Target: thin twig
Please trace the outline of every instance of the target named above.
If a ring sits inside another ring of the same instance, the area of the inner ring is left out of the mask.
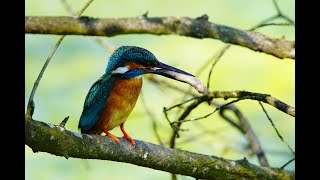
[[[268,119],[271,124],[275,130],[278,136],[281,140],[282,142],[286,144],[293,155],[295,155],[295,153],[288,143],[285,141],[283,137],[282,137],[277,129],[274,124],[272,120],[265,109],[261,102],[259,100],[259,103]]]
[[[274,25],[277,23],[266,23],[272,21],[278,18],[282,18],[286,20],[286,21],[290,23],[287,25],[292,25],[294,26],[295,24],[293,20],[287,16],[283,14],[279,7],[278,2],[277,4],[276,0],[273,0],[273,3],[276,9],[277,13],[277,14],[265,19],[265,20],[262,21],[258,24],[249,30],[251,30],[251,31],[261,27],[272,25]],[[280,23],[277,25],[282,24],[286,24],[284,23]]]
[[[55,52],[59,46],[66,35],[62,35],[58,41],[53,48],[48,57],[37,78],[32,89],[29,99],[28,104],[30,104],[33,99],[34,95],[39,84],[40,80],[42,77],[46,68]]]
[[[111,45],[101,38],[94,36],[90,36],[90,38],[94,40],[103,47],[107,49],[108,51],[112,53],[113,52],[115,51],[115,48]],[[62,3],[67,11],[73,15],[76,15],[75,11],[69,3],[65,0],[61,0]]]
[[[195,118],[185,119],[177,121],[171,122],[174,123],[181,123],[186,122],[195,121],[207,118],[208,117],[215,113],[216,111],[220,110],[220,109],[225,107],[231,104],[239,101],[243,99],[240,98],[238,99],[237,99],[222,105],[217,107],[211,112],[203,116]]]
[[[93,1],[94,0],[89,0],[84,6],[77,14],[77,16],[80,16],[89,6]]]
[[[221,128],[221,129],[218,130],[220,131],[216,131],[205,129],[207,127],[203,126],[200,128],[202,128],[201,133],[196,134],[192,133],[192,136],[188,138],[184,138],[183,140],[179,141],[179,143],[180,145],[188,143],[192,143],[191,142],[196,140],[204,136],[207,136],[208,134],[215,135],[219,132],[223,132],[225,130]],[[201,125],[201,123],[195,123],[195,125]]]
[[[173,130],[174,132],[174,134],[178,139],[180,136],[178,132],[180,129],[180,128],[175,126],[174,123],[171,122],[168,116],[166,108],[164,106],[163,111],[165,115],[165,117],[168,122],[170,126]]]
[[[66,10],[68,12],[72,14],[72,15],[76,15],[76,12],[72,7],[67,1],[68,0],[61,0],[61,2],[63,6]]]
[[[168,108],[165,108],[165,111],[169,111],[177,107],[181,107],[182,105],[187,103],[193,100],[198,99],[202,96],[196,96],[198,97],[193,97],[187,100],[185,100],[185,101],[175,105]]]
[[[179,116],[177,125],[175,126],[178,130],[182,124],[182,122],[178,122],[180,121],[181,121],[187,117],[191,112],[194,109],[200,104],[205,101],[203,99],[204,96],[201,96],[203,97],[199,99],[195,99],[195,101],[187,107],[180,117]],[[175,141],[178,136],[178,132],[174,130],[172,135],[171,137],[170,144],[170,148],[174,148],[175,146]]]
[[[145,108],[143,108],[151,120],[154,133],[155,134],[158,141],[160,145],[164,145],[163,141],[162,141],[158,131],[157,124],[156,122],[158,121],[154,118],[156,117],[151,111],[148,107],[148,105],[146,103],[144,96],[143,91],[141,91],[140,95],[142,103],[144,107]]]
[[[111,45],[105,40],[101,38],[94,36],[89,37],[94,40],[103,47],[107,49],[108,51],[112,53],[113,52],[115,51],[115,48]]]
[[[287,23],[264,23],[266,24],[262,24],[255,28],[255,29],[267,26],[289,26],[293,24]]]
[[[207,84],[207,88],[210,89],[210,82],[211,82],[210,80],[212,71],[214,67],[224,54],[231,45],[229,44],[227,45],[225,45],[223,49],[221,51],[220,50],[218,55],[215,59],[214,57],[214,60],[211,66],[208,76]]]
[[[211,73],[213,69],[213,68],[220,59],[224,53],[231,45],[227,45],[222,48],[222,49],[218,51],[218,54],[215,54],[208,59],[200,68],[197,72],[196,75],[197,77],[200,76],[200,75],[207,66],[208,68],[209,63],[213,61],[209,74],[207,82],[207,87],[209,90],[209,85],[210,81]],[[183,97],[182,96],[181,101],[185,101],[186,103],[185,99],[187,98],[187,96],[192,89],[192,87],[189,87],[187,91]],[[177,114],[181,112],[179,111],[178,111]]]
[[[290,18],[282,13],[282,12],[277,2],[275,1],[277,0],[273,0],[273,3],[278,13],[279,17],[281,17],[288,21],[290,23],[294,25],[294,21]]]
[[[250,145],[252,152],[254,152],[256,155],[261,166],[269,167],[269,164],[266,157],[266,156],[258,138],[255,134],[247,119],[245,117],[240,111],[239,109],[234,106],[234,104],[229,104],[231,105],[225,106],[220,110],[220,114],[225,120],[233,125],[235,125],[236,124],[236,126],[235,126],[238,130],[244,134],[248,141]],[[233,112],[236,116],[238,120],[239,123],[237,124],[235,122],[235,120],[233,120],[225,114],[225,110],[229,110]]]
[[[282,166],[281,165],[280,169],[283,169],[289,164],[295,160],[295,158],[293,158],[290,160]]]
[[[58,41],[53,48],[48,57],[37,78],[32,89],[31,93],[29,98],[28,105],[29,106],[33,100],[34,95],[42,77],[46,68],[48,65],[52,57],[61,43],[65,37],[67,35],[62,35],[59,39]],[[77,16],[80,16],[84,11],[93,1],[94,0],[89,0],[85,5],[77,14]]]
[[[248,30],[252,31],[260,27],[264,24],[268,22],[278,18],[280,16],[277,14],[275,15],[274,15],[270,17],[263,20],[259,23],[250,29]]]

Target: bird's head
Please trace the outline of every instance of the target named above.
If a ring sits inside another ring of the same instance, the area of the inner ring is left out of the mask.
[[[168,65],[161,62],[149,51],[143,48],[134,46],[121,46],[110,56],[108,64],[106,69],[106,73],[109,73],[117,76],[123,79],[128,79],[140,76],[144,74],[151,73],[160,75],[176,80],[187,83],[195,87],[199,92],[204,94],[209,92],[200,81],[191,74],[184,71]]]

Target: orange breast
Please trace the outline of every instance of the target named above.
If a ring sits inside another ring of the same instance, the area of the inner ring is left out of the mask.
[[[125,80],[120,79],[116,81],[113,89],[110,93],[110,95],[106,103],[105,108],[100,118],[92,130],[95,134],[101,134],[103,129],[108,131],[120,125],[125,122],[127,118],[132,111],[134,107],[139,96],[142,85],[142,77],[138,78],[133,78]]]

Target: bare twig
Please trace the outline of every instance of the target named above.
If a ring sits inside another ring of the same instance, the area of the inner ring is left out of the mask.
[[[233,125],[237,124],[236,125],[235,127],[243,133],[248,140],[248,141],[253,152],[256,154],[260,164],[262,165],[260,166],[264,166],[268,167],[269,165],[266,156],[258,139],[248,121],[238,108],[237,108],[232,104],[223,107],[220,111],[220,115],[227,121]],[[230,110],[231,111],[235,114],[237,118],[239,123],[235,123],[235,120],[233,120],[225,114],[226,110]]]
[[[255,28],[255,29],[267,26],[289,26],[293,24],[287,23],[265,23],[263,24],[262,24]]]
[[[62,35],[58,41],[53,48],[48,57],[37,78],[32,89],[31,93],[29,98],[28,105],[32,103],[34,95],[38,86],[43,75],[46,68],[55,52],[59,46],[66,35]]]
[[[32,89],[31,93],[29,98],[28,105],[29,106],[33,100],[34,95],[42,77],[46,68],[50,61],[52,57],[61,43],[65,37],[67,35],[62,35],[59,39],[58,41],[53,48],[48,57],[37,78]],[[80,16],[85,10],[93,1],[94,0],[89,0],[84,6],[77,14],[77,16]],[[28,111],[27,112],[28,114]]]
[[[271,124],[275,130],[278,136],[281,140],[282,142],[286,144],[293,155],[295,155],[295,153],[288,143],[286,142],[280,134],[279,132],[275,126],[272,120],[265,109],[261,102],[259,100],[259,103],[268,119]]]
[[[223,49],[221,51],[220,50],[218,55],[215,59],[214,57],[214,60],[211,66],[208,76],[207,84],[207,88],[210,89],[210,82],[211,82],[210,80],[212,71],[214,67],[220,59],[229,48],[231,45],[229,44],[230,45],[225,45]]]
[[[249,30],[251,31],[256,29],[259,28],[266,26],[273,25],[292,25],[294,26],[295,24],[293,20],[287,16],[283,14],[279,7],[278,2],[277,4],[276,0],[273,0],[273,3],[276,9],[277,13],[277,14],[265,19],[265,20],[262,21],[258,24]],[[282,18],[284,19],[289,23],[267,23],[269,22],[278,18]]]
[[[210,81],[211,73],[213,69],[213,68],[219,60],[224,53],[231,45],[226,45],[220,50],[219,50],[217,54],[215,54],[208,59],[197,71],[195,74],[196,77],[200,76],[200,75],[204,70],[204,69],[208,67],[211,62],[213,61],[209,74],[207,82],[207,87],[209,90],[209,85]],[[188,91],[186,91],[185,96],[184,95],[181,99],[181,101],[185,101],[185,100],[190,93],[192,88],[193,87],[188,87]]]
[[[180,103],[172,106],[168,108],[165,108],[165,111],[169,111],[177,107],[180,107],[185,104],[193,100],[201,98],[199,97],[201,96],[197,96],[192,98],[191,98]]]
[[[283,169],[289,164],[295,160],[295,158],[293,158],[290,160],[282,166],[281,165],[280,169]]]
[[[66,10],[68,12],[72,14],[72,15],[76,15],[76,12],[72,7],[67,1],[68,0],[61,0],[61,2],[63,6]]]
[[[94,40],[103,47],[107,49],[110,53],[111,52],[115,51],[115,48],[107,42],[101,38],[93,36],[91,37],[90,38]],[[71,13],[72,15],[76,15],[76,13],[72,7],[67,1],[68,0],[61,0],[61,1],[67,12]]]
[[[157,123],[156,124],[157,120],[154,118],[156,117],[148,107],[148,105],[146,103],[143,93],[143,91],[141,91],[140,95],[142,103],[144,107],[143,109],[144,109],[151,120],[154,133],[155,133],[157,139],[160,144],[160,145],[164,145],[163,141],[162,141],[160,136],[158,132]]]
[[[191,111],[197,107],[200,103],[204,102],[200,97],[199,99],[195,99],[193,103],[189,105],[178,119],[178,121],[177,125],[175,126],[178,130],[182,124],[182,122],[178,122],[180,121],[183,121],[190,113]],[[174,148],[175,146],[175,142],[177,137],[179,137],[178,132],[174,130],[172,135],[171,137],[170,144],[170,148]]]
[[[174,123],[181,123],[186,122],[195,121],[207,118],[208,117],[215,113],[217,111],[230,105],[243,99],[245,99],[245,97],[243,98],[239,98],[237,99],[222,105],[217,107],[211,112],[203,116],[202,116],[195,118],[185,119],[177,121],[171,122]]]
[[[113,53],[115,50],[115,48],[105,40],[101,38],[93,36],[91,37],[90,38],[94,40],[103,47],[107,49],[109,52]]]
[[[275,1],[277,0],[273,0],[273,3],[276,8],[277,12],[279,16],[280,17],[284,18],[286,20],[290,23],[294,25],[294,21],[286,15],[284,15],[282,11],[281,11],[279,6],[277,2]]]

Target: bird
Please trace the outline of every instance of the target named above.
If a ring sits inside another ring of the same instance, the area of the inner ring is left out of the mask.
[[[135,106],[142,87],[142,75],[150,73],[160,75],[172,79],[191,84],[196,87],[194,82],[198,82],[194,75],[161,62],[148,50],[144,48],[136,46],[120,46],[110,56],[104,73],[91,87],[85,99],[82,112],[79,120],[78,129],[80,129],[81,133],[101,135],[104,132],[106,136],[111,137],[114,141],[118,143],[120,142],[118,137],[110,133],[109,131],[119,126],[124,138],[128,140],[134,147],[136,143],[127,133],[124,128],[124,124]]]

